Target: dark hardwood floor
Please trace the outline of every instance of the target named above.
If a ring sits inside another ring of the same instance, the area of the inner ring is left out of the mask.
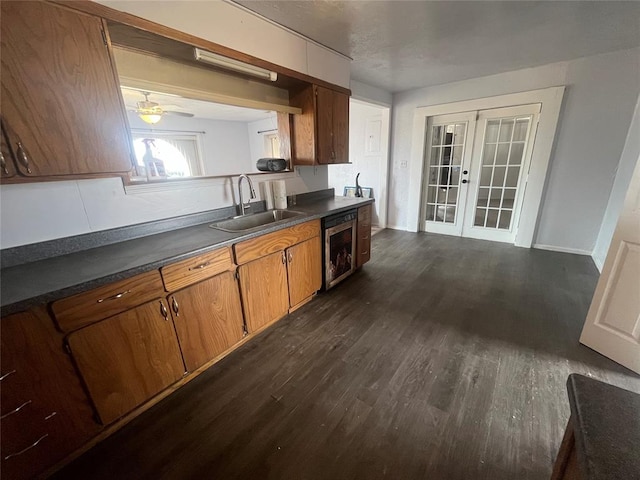
[[[151,478],[274,479],[548,479],[569,414],[565,383],[569,372],[582,373],[634,391],[640,391],[640,378],[577,342],[597,279],[597,271],[589,257],[534,250],[475,240],[384,230],[373,238],[372,261],[353,277],[273,326],[58,473],[58,478],[127,479]]]

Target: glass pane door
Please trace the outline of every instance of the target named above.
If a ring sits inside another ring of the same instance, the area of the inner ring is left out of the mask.
[[[511,231],[513,223],[513,214],[517,197],[526,144],[532,116],[527,116],[493,119],[487,120],[482,147],[481,161],[477,192],[475,202],[474,226],[478,227]]]
[[[460,193],[460,186],[463,156],[467,127],[467,122],[455,122],[442,125],[432,125],[430,135],[431,141],[427,152],[429,157],[427,173],[426,198],[426,221],[452,224],[456,223],[457,209]]]

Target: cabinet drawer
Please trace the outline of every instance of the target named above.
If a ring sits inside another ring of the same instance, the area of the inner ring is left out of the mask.
[[[237,264],[240,265],[276,252],[281,251],[291,246],[306,240],[320,235],[320,220],[318,219],[268,234],[234,245],[235,256]]]
[[[2,461],[1,465],[3,477],[14,479],[31,478],[62,459],[65,456],[80,446],[79,442],[69,446],[68,440],[63,433],[65,428],[64,421],[56,412],[51,412],[46,416],[30,411],[15,417],[2,420],[2,443],[0,449]]]
[[[372,210],[371,205],[366,205],[358,208],[358,226],[362,225],[363,226],[370,226],[371,224]]]
[[[370,234],[366,234],[368,235],[361,237],[363,238],[358,238],[358,242],[357,247],[358,248],[357,255],[357,265],[358,267],[369,261],[371,254],[370,249],[371,251],[371,239]]]
[[[52,311],[61,330],[68,332],[97,321],[114,315],[161,296],[163,289],[162,280],[158,271],[154,270],[117,283],[111,284],[57,301],[52,304]]]
[[[166,291],[174,291],[202,280],[216,275],[225,271],[230,270],[234,267],[232,260],[230,247],[226,247],[192,258],[170,265],[161,268],[162,277]]]

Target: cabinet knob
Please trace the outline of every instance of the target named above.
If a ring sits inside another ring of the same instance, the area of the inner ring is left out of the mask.
[[[4,461],[9,460],[9,459],[23,454],[29,450],[35,447],[50,434],[47,433],[43,435],[40,438],[30,445],[22,450],[15,453],[10,454],[4,457]]]
[[[293,259],[292,251],[291,253],[290,251],[288,255],[289,259],[289,263],[292,263]]]
[[[179,316],[179,305],[175,297],[172,297],[172,309],[176,316],[176,317]]]
[[[168,311],[163,302],[161,300],[160,303],[160,312],[163,317],[164,317],[165,321],[168,320]]]
[[[5,175],[9,175],[9,173],[4,156],[4,155],[0,150],[0,167]]]
[[[0,420],[8,417],[19,412],[21,410],[28,405],[32,403],[31,399],[26,401],[19,406],[12,410],[0,416]]]
[[[286,254],[283,250],[282,255],[282,263],[285,264],[286,264]]]
[[[6,373],[1,375],[0,377],[0,381],[1,381],[13,374],[17,372],[16,371],[15,369],[12,370]]]
[[[29,159],[21,142],[17,142],[17,151],[18,161],[23,165],[26,170],[28,174],[29,174],[33,173],[30,167],[30,163]]]
[[[462,181],[463,185],[464,184],[468,183],[468,180],[464,179]]]

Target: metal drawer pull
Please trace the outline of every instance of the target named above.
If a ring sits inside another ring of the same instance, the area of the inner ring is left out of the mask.
[[[23,454],[29,450],[35,447],[44,439],[50,435],[47,433],[42,436],[32,444],[24,449],[18,452],[11,454],[8,455],[4,457],[4,460],[9,460],[10,458],[18,456]]]
[[[53,412],[47,416],[46,415],[45,420],[48,420],[52,418],[57,415],[57,412],[53,411],[55,412]]]
[[[367,251],[364,251],[360,254],[364,255],[367,255],[369,253],[368,249]]]
[[[30,400],[29,400],[25,402],[24,403],[13,410],[7,413],[0,416],[0,419],[3,419],[8,417],[9,416],[19,412],[20,410],[31,403],[33,402]]]
[[[97,300],[97,303],[102,303],[106,301],[110,301],[118,299],[131,292],[131,290],[126,290],[128,291],[121,292],[112,296]]]
[[[163,317],[164,317],[165,321],[168,320],[168,311],[163,302],[161,300],[160,303],[160,312]]]
[[[23,146],[21,142],[17,142],[17,151],[18,159],[20,162],[25,168],[28,174],[32,173],[29,162],[29,158],[27,156]]]
[[[4,380],[4,379],[13,374],[16,373],[16,370],[14,369],[1,376],[0,377],[0,381]]]
[[[172,297],[172,308],[176,316],[179,316],[179,305],[175,297]]]
[[[282,252],[282,263],[285,264],[286,264],[287,259],[286,258],[286,254],[283,250]]]
[[[0,167],[5,175],[9,175],[9,172],[7,168],[6,163],[4,156],[4,155],[1,151],[0,153]]]
[[[291,252],[289,252],[289,263],[292,263],[293,259],[293,256]]]
[[[210,265],[211,263],[212,262],[209,261],[205,262],[196,266],[189,268],[189,271],[195,270],[202,269]]]

